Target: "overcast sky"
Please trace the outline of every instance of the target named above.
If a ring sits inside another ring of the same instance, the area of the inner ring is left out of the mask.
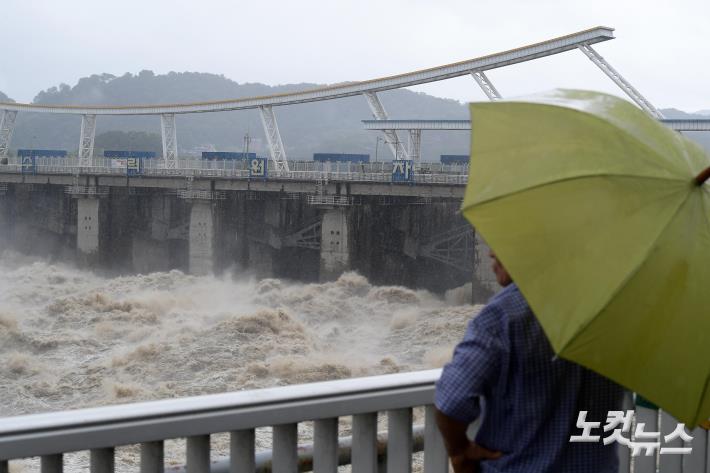
[[[306,82],[325,83],[360,80],[405,72],[494,53],[601,25],[615,28],[616,39],[598,44],[594,48],[658,108],[675,107],[688,112],[710,108],[710,0],[596,0],[592,2],[509,0],[252,0],[169,0],[1,0],[0,53],[0,90],[19,102],[31,101],[37,92],[63,82],[73,86],[80,77],[106,72],[116,75],[148,69],[155,72],[194,71],[222,74],[238,82],[259,82],[271,85]],[[504,96],[516,96],[557,87],[596,89],[621,94],[614,84],[578,50],[488,72],[488,76]],[[463,77],[414,88],[434,95],[464,101],[486,99],[471,77]]]

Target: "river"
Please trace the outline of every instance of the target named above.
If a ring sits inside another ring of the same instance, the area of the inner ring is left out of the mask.
[[[461,338],[466,323],[479,308],[463,303],[470,289],[458,288],[441,297],[431,293],[393,286],[374,286],[357,273],[346,273],[334,282],[305,284],[275,279],[258,280],[235,269],[221,276],[191,276],[178,271],[114,277],[103,276],[65,264],[53,263],[7,250],[0,254],[0,392],[0,416],[7,416],[239,390],[440,367],[449,358],[454,344]],[[81,457],[67,462],[85,464]]]

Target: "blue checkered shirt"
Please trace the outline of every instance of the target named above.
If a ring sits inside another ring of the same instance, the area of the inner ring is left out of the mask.
[[[585,420],[605,423],[609,410],[622,410],[622,390],[619,386],[580,366],[556,357],[542,329],[524,298],[515,284],[510,284],[492,299],[479,315],[470,322],[463,340],[455,349],[452,361],[445,366],[436,387],[435,403],[438,409],[451,418],[468,423],[482,416],[476,442],[487,448],[503,452],[501,459],[482,461],[481,472],[540,473],[618,473],[617,444],[604,446],[601,441],[593,443],[569,443],[570,435],[581,435],[582,430],[576,428],[579,410],[589,411]],[[592,431],[592,435],[604,434],[600,428]]]

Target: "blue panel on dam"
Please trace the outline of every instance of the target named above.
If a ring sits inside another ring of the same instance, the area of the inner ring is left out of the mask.
[[[468,164],[470,160],[470,155],[440,155],[440,162],[443,164]]]
[[[317,162],[341,162],[364,163],[369,162],[370,158],[370,154],[359,154],[337,153],[314,153],[313,160]]]
[[[128,176],[134,176],[143,174],[143,158],[138,157],[131,157],[126,159],[126,171]]]
[[[36,165],[35,156],[23,156],[21,159],[21,168],[22,174],[36,174]]]
[[[255,153],[233,152],[202,152],[201,156],[203,160],[234,160],[253,159],[257,157]]]
[[[414,171],[413,160],[393,160],[392,182],[402,182],[409,183],[414,182]]]
[[[268,169],[267,162],[267,158],[260,158],[256,157],[249,160],[249,177],[267,178]]]
[[[24,158],[25,157],[66,157],[68,152],[64,150],[48,149],[18,149],[17,153],[18,157]]]

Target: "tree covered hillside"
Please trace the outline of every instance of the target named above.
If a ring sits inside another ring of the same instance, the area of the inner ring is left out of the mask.
[[[256,83],[240,84],[221,75],[191,72],[157,75],[145,69],[136,75],[127,73],[119,77],[108,74],[94,75],[80,79],[74,87],[64,84],[39,92],[33,103],[48,104],[106,104],[117,105],[195,102],[268,95],[321,87],[321,84],[295,84],[272,86]],[[364,96],[349,98],[274,108],[288,157],[296,159],[310,159],[315,152],[368,153],[375,159],[376,140],[380,133],[363,129],[361,120],[373,118]],[[268,154],[258,110],[181,115],[177,116],[178,144],[181,154],[197,154],[204,150],[241,151],[247,132],[252,139],[249,150]],[[66,149],[73,153],[78,147],[81,118],[77,116],[19,113],[11,148],[34,147]],[[131,116],[127,117],[99,117],[97,123],[97,154],[107,147],[137,150],[160,147],[160,117]],[[468,119],[467,106],[455,101],[401,89],[378,94],[392,119]],[[469,134],[462,132],[445,132],[424,131],[422,135],[422,155],[424,160],[438,160],[439,154],[468,154]],[[704,115],[686,113],[675,109],[663,109],[664,115],[670,118],[708,118]],[[685,134],[710,150],[710,132],[693,132]],[[378,147],[379,159],[388,160],[393,158],[381,140]],[[12,101],[0,91],[0,102]],[[407,132],[400,132],[400,139],[407,140]]]
[[[255,83],[239,84],[220,75],[187,72],[156,75],[149,71],[143,71],[136,75],[128,74],[118,77],[109,74],[95,75],[81,79],[73,88],[65,84],[42,91],[33,99],[36,104],[159,104],[215,100],[275,94],[319,87],[319,83],[273,86]],[[288,157],[310,159],[315,152],[370,153],[374,160],[377,132],[364,130],[360,120],[373,118],[364,96],[274,108]],[[246,132],[252,137],[251,150],[266,153],[266,145],[259,113],[255,110],[183,115],[176,116],[180,153],[196,153],[202,150],[242,151]],[[21,113],[18,117],[12,147],[43,147],[76,150],[78,146],[81,118],[73,116]],[[379,94],[391,118],[416,118],[468,119],[467,106],[454,101],[405,90],[397,90]],[[467,154],[469,146],[467,133],[445,132],[423,132],[422,153],[424,159],[437,160],[440,154]],[[103,117],[97,119],[97,137],[109,131],[160,133],[160,118],[155,116]],[[378,146],[380,159],[392,159],[381,141]],[[137,143],[127,143],[126,147],[136,149]]]

